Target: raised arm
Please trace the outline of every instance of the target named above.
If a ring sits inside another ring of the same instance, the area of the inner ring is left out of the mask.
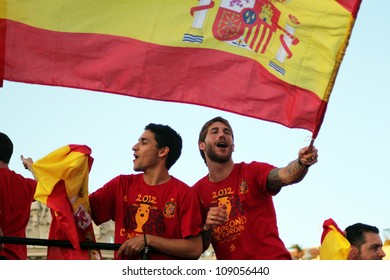
[[[33,160],[30,158],[26,158],[22,155],[21,154],[20,158],[25,169],[27,169],[31,172],[36,180],[35,175],[32,169]]]
[[[299,151],[297,159],[290,162],[286,167],[278,168],[273,169],[269,174],[267,180],[267,187],[268,191],[273,192],[278,192],[282,187],[293,184],[299,182],[304,178],[307,173],[310,166],[314,164],[318,161],[318,150],[313,146],[309,146],[303,148]]]

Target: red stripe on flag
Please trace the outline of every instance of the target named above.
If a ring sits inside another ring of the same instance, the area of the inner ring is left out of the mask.
[[[330,219],[325,220],[323,224],[323,232],[321,236],[321,244],[322,244],[327,234],[331,231],[332,231],[332,228],[329,227],[332,226],[339,232],[343,235],[343,232],[338,226],[332,218],[328,218]]]
[[[190,11],[191,16],[194,16],[195,12],[196,12],[209,9],[213,8],[215,3],[214,1],[211,1],[209,4],[200,6],[192,7]]]
[[[78,152],[83,154],[89,156],[88,159],[88,165],[89,171],[91,170],[94,159],[90,156],[92,152],[92,150],[87,146],[85,145],[71,144],[67,146],[69,146],[70,152]]]
[[[0,87],[4,86],[3,85],[4,73],[4,65],[5,59],[4,61],[5,55],[5,47],[6,29],[6,21],[2,19],[0,19]]]
[[[51,209],[52,219],[48,238],[51,240],[69,240],[72,244],[74,248],[48,247],[47,255],[47,259],[52,260],[90,260],[90,254],[88,250],[81,250],[79,242],[87,241],[86,239],[85,232],[80,228],[76,226],[72,206],[67,197],[65,182],[61,179],[55,186],[52,192],[47,199],[47,206]]]
[[[323,101],[315,94],[307,90],[290,85],[271,74],[260,64],[248,58],[210,49],[169,47],[147,43],[128,38],[108,35],[53,32],[10,21],[7,27],[13,37],[6,41],[5,68],[4,78],[12,81],[79,88],[106,92],[157,100],[180,102],[206,106],[260,119],[279,123],[292,128],[301,128],[314,131],[318,123],[318,111]]]
[[[71,153],[72,152],[77,152],[81,153],[85,155],[91,155],[92,151],[89,147],[85,145],[71,144],[69,145],[68,145]]]
[[[48,196],[46,205],[54,212],[53,221],[55,220],[57,221],[51,224],[55,224],[59,225],[54,228],[51,226],[49,235],[49,239],[58,239],[59,234],[62,236],[60,237],[66,236],[67,238],[77,250],[80,248],[79,243],[79,238],[74,220],[72,207],[67,197],[65,184],[63,180],[60,180],[55,186],[51,194]],[[86,240],[80,240],[81,242]]]
[[[346,10],[350,12],[355,19],[356,17],[360,7],[361,1],[342,0],[341,0],[336,0],[339,4],[343,6]]]

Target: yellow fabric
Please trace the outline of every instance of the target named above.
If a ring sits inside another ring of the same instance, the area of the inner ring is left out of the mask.
[[[53,219],[57,219],[61,216],[60,220],[54,231],[61,230],[65,233],[75,248],[79,249],[78,241],[87,241],[96,242],[92,222],[88,193],[88,185],[89,171],[93,160],[90,156],[91,151],[89,147],[78,145],[71,145],[62,147],[50,153],[46,156],[35,162],[32,166],[33,173],[38,182],[35,195],[35,199],[46,205],[54,211],[54,215]],[[64,181],[68,202],[64,200],[61,194],[52,194],[56,186],[59,181]],[[90,249],[88,253],[90,259],[101,259],[100,250]],[[52,226],[49,235],[58,236],[52,230]],[[72,205],[72,212],[69,211],[69,203]],[[72,257],[76,256],[77,252],[72,251]],[[60,199],[56,196],[60,195]],[[58,252],[65,252],[66,250]]]
[[[350,250],[350,244],[348,240],[332,225],[330,227],[331,229],[326,235],[323,241],[319,250],[319,255],[321,260],[347,260]]]
[[[78,152],[71,152],[69,146],[64,146],[52,152],[43,158],[37,161],[32,165],[33,171],[38,183],[35,195],[35,199],[47,205],[47,199],[53,190],[56,184],[61,180],[65,181],[67,196],[72,205],[74,211],[78,209],[80,205],[87,206],[87,210],[90,210],[88,196],[88,177],[89,171],[88,158],[85,154]]]
[[[0,6],[7,4],[7,8],[0,9],[0,18],[5,18],[36,27],[53,31],[104,34],[127,37],[156,44],[170,46],[215,49],[247,57],[257,61],[269,71],[287,83],[312,91],[322,100],[328,101],[338,69],[344,54],[355,19],[349,12],[334,0],[325,0],[317,1],[309,0],[277,1],[257,0],[264,8],[263,16],[272,15],[272,11],[268,11],[272,5],[280,12],[280,16],[275,23],[271,23],[272,27],[278,26],[273,34],[268,28],[262,27],[266,32],[266,38],[271,33],[271,39],[264,53],[260,54],[248,48],[242,47],[216,39],[213,34],[213,27],[220,7],[228,7],[231,1],[223,0],[214,0],[214,7],[204,10],[205,16],[202,21],[196,21],[197,11],[191,16],[191,9],[209,3],[207,0],[154,0],[132,1],[92,0],[26,0],[22,1],[14,0],[1,0]],[[281,47],[281,36],[285,36],[288,28],[288,34],[298,39],[298,43],[289,47],[294,55],[282,62],[276,61],[277,54]],[[202,43],[193,43],[182,41],[183,35],[189,33],[196,35],[201,34],[204,38]],[[279,75],[269,66],[270,62],[274,62],[286,70],[285,75]],[[242,12],[237,3],[233,3],[232,10]],[[245,6],[254,5],[255,1],[241,1]],[[249,33],[247,27],[242,37]]]
[[[388,245],[387,246],[385,241],[385,245],[383,247],[383,251],[384,251],[386,255],[383,259],[384,260],[390,260],[390,244]]]

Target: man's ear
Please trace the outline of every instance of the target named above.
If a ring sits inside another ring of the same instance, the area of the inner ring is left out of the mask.
[[[199,141],[198,144],[199,149],[203,151],[207,150],[206,149],[206,145],[204,141]]]
[[[359,251],[358,248],[352,245],[351,244],[350,251],[348,256],[348,260],[357,260],[359,255]]]
[[[159,156],[162,157],[167,156],[169,152],[169,147],[166,146],[166,147],[161,148],[159,152]]]

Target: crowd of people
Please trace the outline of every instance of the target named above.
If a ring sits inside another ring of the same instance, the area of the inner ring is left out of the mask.
[[[303,180],[312,165],[318,162],[318,150],[312,145],[300,149],[296,158],[283,167],[277,167],[267,163],[256,161],[248,163],[234,163],[232,156],[235,148],[233,129],[227,120],[221,117],[215,117],[204,124],[200,131],[198,143],[200,154],[208,169],[208,173],[191,187],[169,174],[169,170],[180,157],[182,148],[182,139],[179,133],[167,125],[149,123],[132,148],[133,152],[133,169],[138,174],[120,175],[112,179],[99,189],[89,195],[92,219],[98,225],[111,220],[115,222],[115,243],[121,244],[115,255],[115,259],[198,259],[211,243],[217,259],[222,260],[292,260],[291,255],[279,235],[273,199],[283,188]],[[8,165],[13,152],[13,143],[6,134],[0,132],[0,229],[4,236],[24,237],[37,184],[36,180],[22,177],[11,170]],[[377,228],[359,223],[346,228],[346,237],[350,243],[350,255],[348,259],[382,259],[385,255],[382,249],[383,244]],[[5,259],[27,259],[26,245],[3,243],[0,248],[0,258]],[[33,159],[21,157],[22,163],[33,173]]]

